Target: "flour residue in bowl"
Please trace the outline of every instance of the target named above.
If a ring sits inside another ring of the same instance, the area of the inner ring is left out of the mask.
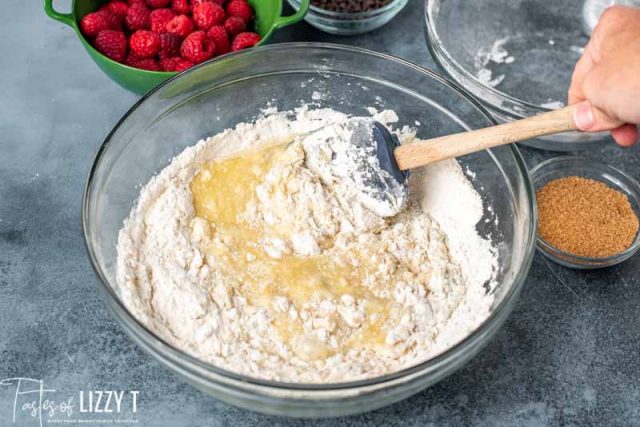
[[[515,61],[515,57],[511,56],[504,46],[509,40],[509,36],[495,40],[489,49],[483,48],[479,49],[474,58],[474,65],[476,69],[476,78],[483,84],[492,87],[496,87],[504,80],[505,76],[504,73],[494,77],[492,70],[488,67],[490,63],[499,64],[509,64]]]
[[[473,59],[473,66],[475,70],[475,78],[482,84],[488,87],[497,88],[504,91],[507,83],[511,83],[511,90],[513,90],[513,79],[522,71],[509,66],[518,60],[506,47],[509,45],[521,54],[523,47],[514,47],[516,42],[521,44],[527,40],[520,36],[508,36],[497,39],[488,47],[480,48],[476,53]],[[556,109],[564,107],[565,103],[553,97],[547,97],[545,98],[538,96],[537,103],[540,107],[548,109]],[[549,46],[555,47],[558,42],[554,39],[547,39],[542,37]],[[573,51],[577,46],[572,46],[569,48]],[[567,44],[563,42],[563,47]],[[510,79],[506,83],[506,79]]]
[[[488,315],[494,298],[486,289],[498,264],[493,244],[476,233],[476,225],[483,216],[482,201],[455,160],[438,163],[414,173],[410,179],[410,199],[404,212],[392,218],[379,217],[345,182],[324,180],[307,166],[305,148],[296,138],[327,125],[345,123],[347,115],[330,109],[310,110],[304,107],[293,113],[272,112],[252,123],[244,123],[186,149],[142,189],[139,199],[121,231],[118,243],[118,282],[121,298],[134,316],[170,344],[218,367],[249,376],[280,381],[326,383],[374,377],[397,371],[435,356],[470,334]],[[390,125],[398,117],[391,111],[376,113],[376,119]],[[396,133],[403,143],[410,143],[415,135],[406,128]]]

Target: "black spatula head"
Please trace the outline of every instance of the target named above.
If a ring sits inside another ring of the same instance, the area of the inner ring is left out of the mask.
[[[373,139],[376,145],[377,155],[381,168],[387,171],[400,185],[406,185],[406,182],[409,176],[409,171],[401,171],[399,168],[394,155],[394,149],[400,145],[398,138],[389,131],[386,126],[374,120],[372,124],[373,132]]]
[[[395,160],[393,151],[399,144],[397,138],[390,133],[384,125],[369,118],[355,117],[346,122],[327,126],[306,136],[303,141],[306,154],[306,163],[309,168],[320,175],[328,183],[340,180],[353,189],[359,200],[363,205],[382,217],[394,216],[402,210],[408,198],[407,178],[409,173],[400,171]]]

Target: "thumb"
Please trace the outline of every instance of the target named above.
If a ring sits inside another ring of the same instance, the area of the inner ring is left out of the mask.
[[[584,101],[576,105],[573,115],[574,122],[579,131],[586,131],[595,132],[615,129],[624,123],[612,117],[611,117],[601,110],[595,107],[589,101]]]

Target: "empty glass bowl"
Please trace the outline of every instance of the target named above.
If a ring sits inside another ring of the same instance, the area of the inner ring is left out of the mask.
[[[488,318],[468,337],[436,357],[390,375],[359,381],[329,384],[309,384],[274,382],[239,375],[201,361],[165,342],[131,315],[119,298],[116,277],[116,245],[118,233],[136,200],[141,186],[168,164],[174,156],[200,139],[255,118],[269,105],[280,110],[290,110],[308,102],[313,107],[328,107],[355,115],[366,115],[367,107],[394,109],[400,118],[398,125],[416,127],[419,137],[431,137],[489,126],[495,123],[479,104],[452,84],[426,69],[384,54],[343,46],[307,43],[284,43],[234,53],[196,67],[170,80],[147,95],[128,112],[111,132],[98,152],[89,175],[83,206],[83,225],[89,256],[100,279],[100,288],[114,317],[141,347],[182,378],[225,402],[265,413],[310,417],[333,416],[362,412],[390,404],[420,391],[450,374],[476,354],[502,324],[513,306],[530,266],[535,242],[535,220],[534,199],[526,168],[517,149],[513,146],[501,147],[461,158],[461,163],[475,173],[474,184],[482,196],[485,206],[485,217],[478,225],[479,232],[492,238],[498,250],[499,264],[495,302]]]
[[[549,1],[544,0],[426,0],[425,14],[427,43],[435,61],[445,73],[478,98],[500,122],[527,117],[561,107],[567,100],[567,93],[575,64],[580,57],[588,39],[585,27],[583,8],[584,0]],[[538,148],[561,151],[581,150],[610,138],[607,133],[589,133],[570,132],[529,140],[525,144]]]
[[[394,17],[407,5],[409,0],[391,0],[390,3],[380,8],[362,12],[351,13],[330,11],[313,5],[309,6],[305,19],[311,25],[327,33],[339,35],[355,35],[369,32],[381,27],[387,23]],[[296,10],[300,9],[302,4],[301,0],[288,0],[289,4]]]
[[[578,156],[561,156],[544,161],[530,171],[532,182],[536,191],[552,180],[574,176],[582,177],[599,181],[620,192],[627,196],[637,216],[640,217],[640,185],[634,178],[610,165],[596,160]],[[637,233],[633,243],[628,249],[612,256],[599,258],[584,257],[566,252],[555,247],[541,238],[537,237],[537,246],[541,253],[553,261],[567,267],[577,269],[594,269],[612,266],[622,262],[634,255],[640,248],[640,233]]]

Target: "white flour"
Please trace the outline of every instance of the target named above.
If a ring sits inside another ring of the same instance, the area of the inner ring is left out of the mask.
[[[476,77],[480,83],[492,87],[496,87],[502,83],[507,76],[504,74],[500,74],[494,77],[493,72],[489,67],[498,64],[510,64],[515,61],[515,57],[506,50],[505,45],[510,41],[509,37],[506,37],[495,40],[490,49],[480,48],[474,58],[474,66],[476,70]],[[557,109],[566,106],[563,102],[552,99],[548,99],[539,106],[550,109]],[[552,46],[556,44],[555,40],[549,38],[548,44]]]
[[[541,103],[541,107],[551,109],[557,109],[562,108],[565,106],[564,102],[550,99],[548,101],[542,104]]]
[[[497,40],[492,44],[491,48],[487,50],[482,48],[477,52],[474,58],[474,65],[476,69],[476,78],[482,83],[491,87],[495,87],[501,83],[504,79],[505,75],[501,74],[494,78],[491,69],[487,68],[490,62],[497,64],[507,63],[508,64],[514,62],[515,58],[509,55],[509,52],[503,47],[509,40],[508,36]]]
[[[118,243],[118,282],[121,297],[132,314],[170,344],[219,367],[249,376],[291,382],[338,382],[377,376],[403,369],[437,355],[467,336],[488,316],[493,299],[484,289],[498,264],[493,246],[477,234],[475,226],[483,216],[482,202],[456,161],[445,161],[414,172],[410,180],[410,199],[404,212],[392,218],[381,218],[336,185],[327,184],[306,168],[300,144],[291,144],[259,185],[240,219],[253,227],[272,230],[276,237],[265,239],[259,249],[275,261],[291,257],[322,256],[334,262],[368,268],[365,279],[356,287],[343,283],[340,293],[330,287],[301,297],[294,288],[279,287],[265,299],[256,298],[256,288],[243,283],[244,271],[234,271],[226,258],[235,245],[209,231],[209,222],[195,216],[194,198],[189,185],[204,164],[215,158],[227,157],[244,150],[292,140],[320,127],[346,121],[347,115],[331,110],[300,109],[295,114],[273,113],[252,123],[244,123],[186,149],[142,189],[139,200],[121,230]],[[375,320],[381,341],[369,341],[366,325]],[[378,114],[375,119],[387,123],[397,118],[389,111]],[[278,325],[282,319],[295,329],[289,338]],[[403,143],[410,142],[414,135],[405,129],[398,136]],[[258,261],[247,252],[246,269],[250,271]]]
[[[359,204],[381,217],[391,217],[401,212],[407,201],[407,190],[391,174],[382,168],[377,153],[377,149],[372,136],[373,130],[373,121],[368,118],[357,118],[345,123],[337,123],[325,127],[302,138],[301,142],[305,153],[305,166],[320,178],[328,186],[343,185],[353,193]]]

